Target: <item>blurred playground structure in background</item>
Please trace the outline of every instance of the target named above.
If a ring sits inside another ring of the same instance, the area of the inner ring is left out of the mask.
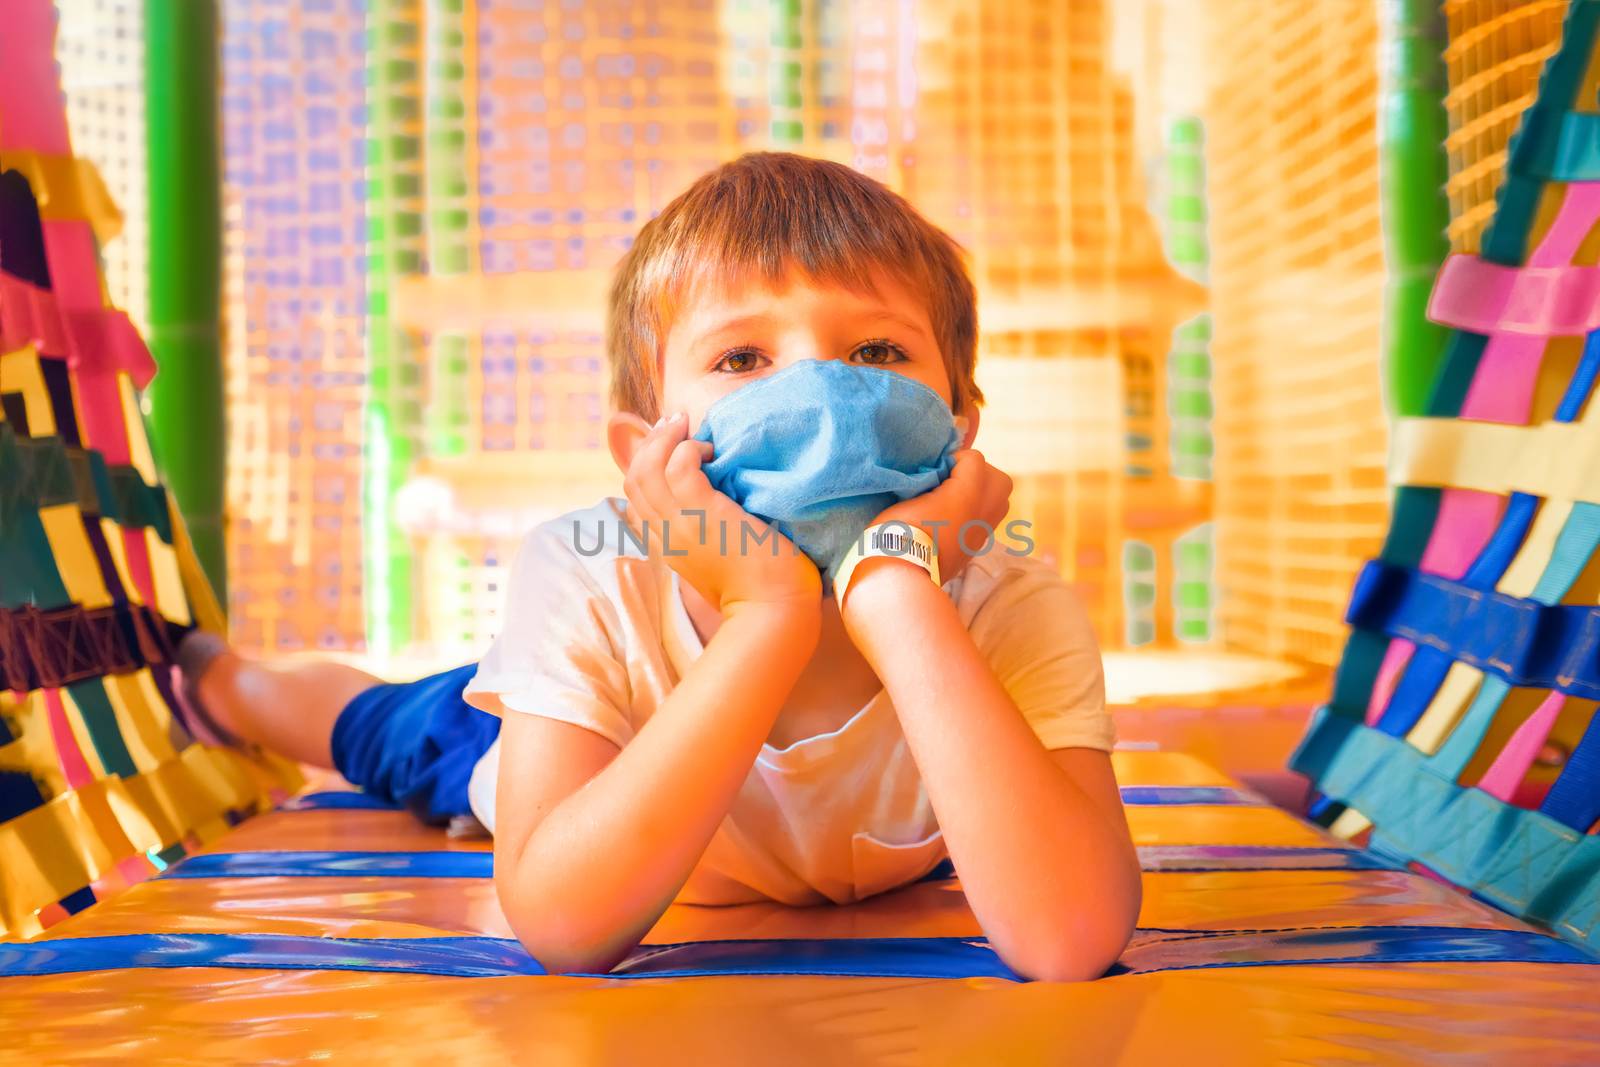
[[[116,1050],[283,1049],[283,1059],[363,1043],[439,1055],[594,1037],[549,1023],[592,1014],[619,1045],[691,1038],[698,1012],[723,1052],[793,1034],[801,1049],[921,1037],[961,1060],[1095,1045],[1135,1062],[1185,1052],[1235,1063],[1344,1058],[1593,1058],[1593,956],[1600,939],[1600,502],[1595,501],[1600,331],[1592,294],[1600,239],[1600,3],[1139,2],[1107,6],[767,3],[545,7],[523,2],[225,3],[226,243],[203,209],[221,185],[209,113],[183,85],[210,84],[210,32],[186,0],[64,3],[57,41],[79,144],[53,87],[51,4],[22,0],[0,39],[0,980],[20,1021],[7,1035],[51,1061],[80,1053],[88,1026]],[[639,956],[603,979],[549,977],[511,938],[494,902],[488,842],[454,840],[369,796],[338,791],[287,800],[301,773],[276,758],[196,744],[177,713],[171,642],[189,625],[226,626],[203,567],[221,565],[217,379],[217,291],[197,282],[226,270],[233,632],[255,648],[371,648],[390,657],[469,656],[493,624],[498,569],[523,524],[607,490],[596,310],[608,265],[639,221],[712,159],[760,144],[831,154],[885,177],[968,243],[984,299],[988,448],[1019,477],[1018,512],[1091,601],[1112,654],[1171,697],[1215,683],[1217,663],[1340,664],[1335,681],[1121,712],[1115,765],[1144,874],[1140,929],[1104,982],[1015,986],[982,939],[953,869],[847,909],[670,909]],[[1311,779],[1310,826],[1196,756],[1236,767],[1303,725],[1299,696],[1327,697],[1290,764]],[[662,998],[629,999],[616,986],[643,976]],[[1188,642],[1206,656],[1148,658]]]
[[[248,649],[366,650],[380,661],[471,658],[493,633],[510,549],[529,524],[618,488],[604,450],[603,293],[609,269],[638,227],[700,172],[741,150],[785,148],[842,160],[899,189],[969,249],[981,299],[980,379],[990,400],[981,446],[1019,477],[1014,514],[1033,523],[1040,548],[1081,588],[1108,649],[1206,646],[1316,664],[1333,664],[1344,637],[1342,607],[1360,563],[1375,554],[1388,516],[1381,320],[1385,299],[1378,109],[1407,91],[1449,109],[1448,150],[1411,166],[1448,178],[1451,244],[1472,250],[1491,209],[1510,133],[1559,37],[1563,0],[1450,0],[1445,71],[1416,59],[1446,28],[1427,5],[1324,0],[1263,6],[1247,0],[979,3],[944,0],[666,0],[558,6],[499,0],[341,0],[324,4],[226,0],[221,4],[229,603],[232,637]],[[63,0],[60,59],[77,146],[98,165],[128,221],[104,254],[111,297],[147,324],[142,5],[128,0]],[[1445,203],[1395,196],[1393,232],[1444,223]],[[1408,269],[1428,280],[1445,250],[1422,240]]]

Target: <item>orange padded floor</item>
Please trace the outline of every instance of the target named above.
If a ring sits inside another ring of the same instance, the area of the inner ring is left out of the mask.
[[[997,974],[955,878],[934,878],[850,907],[793,909],[775,905],[670,908],[620,977],[544,977],[513,942],[495,899],[484,842],[455,842],[395,811],[338,809],[282,810],[249,820],[203,853],[168,872],[62,922],[32,942],[0,943],[0,1049],[21,1062],[282,1062],[363,1057],[375,1062],[708,1063],[1231,1063],[1600,1062],[1600,965],[1568,945],[1418,874],[1388,868],[1260,800],[1205,763],[1183,754],[1140,751],[1114,757],[1146,869],[1140,928],[1117,973],[1083,984],[1025,983]],[[452,863],[453,876],[315,870],[372,854],[401,864]],[[240,861],[313,865],[300,873],[204,873],[204,864]],[[487,946],[500,954],[484,976],[451,973],[458,944],[464,961]],[[406,953],[434,944],[450,951],[419,964]],[[904,947],[928,949],[930,963],[895,956]],[[651,970],[653,959],[688,961]]]

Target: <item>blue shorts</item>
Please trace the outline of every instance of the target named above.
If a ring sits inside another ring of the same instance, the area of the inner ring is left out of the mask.
[[[475,765],[497,738],[501,719],[471,707],[462,699],[462,691],[477,669],[473,664],[408,683],[379,684],[352,699],[337,718],[330,741],[334,766],[345,778],[368,793],[408,809],[429,824],[447,823],[453,816],[470,813],[467,787]]]

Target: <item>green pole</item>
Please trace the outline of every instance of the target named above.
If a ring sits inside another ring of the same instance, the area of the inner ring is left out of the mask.
[[[1171,423],[1171,470],[1176,477],[1212,481],[1214,451],[1210,313],[1203,311],[1175,327],[1168,362],[1168,400]],[[1205,134],[1202,120],[1191,115],[1175,119],[1167,130],[1165,209],[1168,257],[1182,274],[1201,283],[1209,282],[1208,214],[1205,181]],[[1174,635],[1182,642],[1205,642],[1212,638],[1216,597],[1214,573],[1214,528],[1208,520],[1185,532],[1172,545]]]
[[[367,320],[368,393],[364,415],[363,507],[363,567],[368,647],[377,656],[387,656],[406,646],[412,637],[414,568],[409,542],[395,518],[394,500],[416,460],[420,427],[420,346],[415,336],[393,320],[391,308],[396,280],[422,271],[423,255],[419,34],[422,12],[418,0],[369,0],[367,24],[368,179],[367,224],[368,233]]]
[[[769,0],[771,23],[771,65],[769,71],[770,138],[773,149],[796,150],[802,146],[809,131],[805,130],[806,80],[803,53],[805,21],[802,0]]]
[[[1429,392],[1441,366],[1448,330],[1426,320],[1426,308],[1437,271],[1450,249],[1448,239],[1449,207],[1445,192],[1448,170],[1445,142],[1448,127],[1444,99],[1448,76],[1442,52],[1447,36],[1445,20],[1435,0],[1384,0],[1380,7],[1382,31],[1379,139],[1381,201],[1388,273],[1383,341],[1384,385],[1391,416],[1425,415]]]
[[[474,177],[467,142],[474,131],[474,116],[468,114],[466,55],[469,13],[465,0],[426,0],[427,24],[424,86],[426,162],[425,166],[426,226],[429,272],[435,277],[468,276],[476,270],[472,221]],[[475,354],[472,336],[461,331],[442,331],[434,336],[428,402],[425,409],[426,449],[429,456],[459,456],[467,452],[470,417],[469,376]]]
[[[221,251],[220,152],[218,89],[218,18],[215,0],[146,0],[144,29],[149,240],[147,341],[160,369],[145,392],[152,447],[182,512],[198,557],[221,601],[225,604],[226,560],[223,519],[225,435],[220,322]]]

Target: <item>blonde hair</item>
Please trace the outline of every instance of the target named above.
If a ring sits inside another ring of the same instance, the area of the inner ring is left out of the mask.
[[[870,292],[873,268],[884,269],[923,299],[948,373],[954,410],[960,412],[983,400],[974,378],[977,333],[975,292],[956,242],[886,186],[844,165],[788,153],[754,151],[701,176],[644,227],[617,266],[609,298],[606,337],[613,407],[653,420],[659,415],[655,365],[675,313],[691,287],[705,280],[726,284],[753,276],[775,285],[796,268],[810,280]]]

